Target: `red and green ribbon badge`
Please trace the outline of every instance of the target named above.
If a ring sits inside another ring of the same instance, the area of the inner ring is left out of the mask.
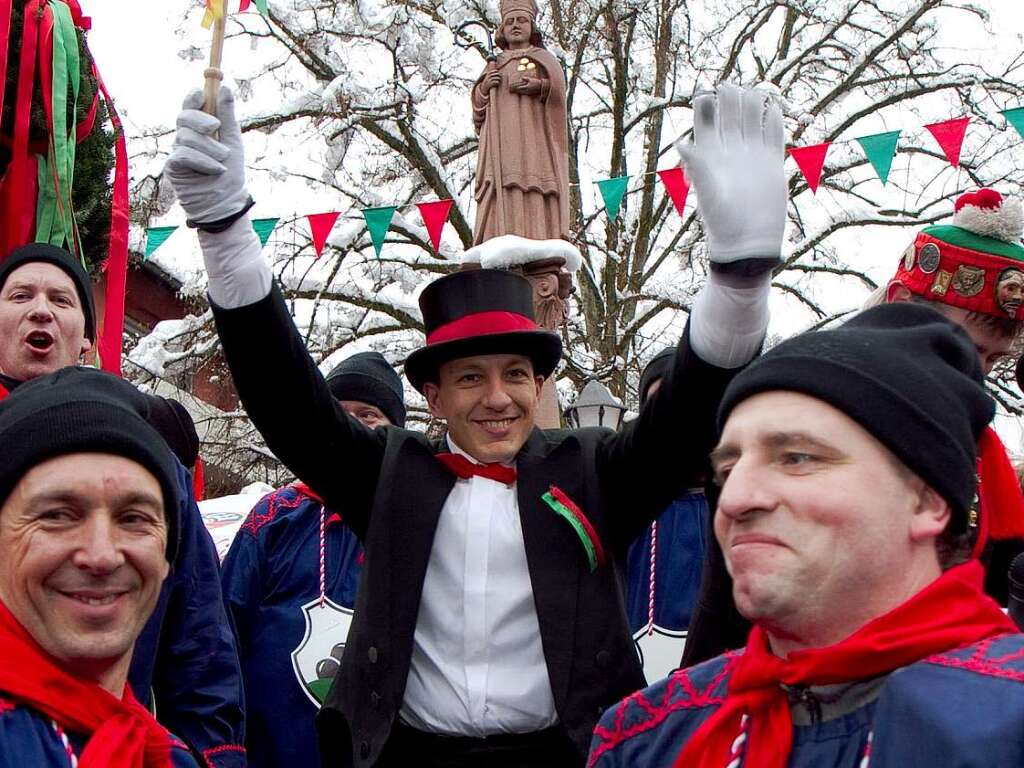
[[[579,537],[585,551],[592,572],[599,566],[606,562],[606,555],[597,533],[583,511],[557,486],[551,485],[549,491],[541,497],[551,508],[571,525]]]

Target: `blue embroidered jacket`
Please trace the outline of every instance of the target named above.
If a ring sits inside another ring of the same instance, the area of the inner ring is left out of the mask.
[[[280,766],[315,766],[320,764],[314,718],[318,709],[300,679],[297,665],[292,653],[304,643],[307,621],[302,607],[320,596],[320,560],[319,543],[321,503],[301,486],[287,486],[263,498],[250,513],[232,543],[222,565],[222,588],[237,631],[247,707],[247,749],[250,767],[265,768]],[[337,513],[325,512],[325,596],[340,607],[353,608],[364,556],[362,546]]]
[[[64,733],[49,717],[31,708],[24,706],[0,693],[0,766],[23,766],[27,768],[73,768],[86,745],[87,739],[77,734]],[[199,768],[197,763],[185,745],[172,737],[171,768]]]
[[[809,725],[794,725],[793,747],[788,765],[793,768],[859,768],[871,733],[870,768],[993,768],[997,766],[1024,766],[1024,635],[1009,634],[928,658],[888,675],[874,699],[849,713]],[[671,768],[687,740],[723,702],[730,675],[741,652],[721,656],[686,670],[680,670],[644,690],[635,693],[605,713],[595,731],[587,768],[617,768],[622,767]]]

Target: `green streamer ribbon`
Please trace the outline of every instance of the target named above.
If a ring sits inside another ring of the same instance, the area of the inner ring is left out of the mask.
[[[582,544],[586,554],[591,572],[595,571],[598,565],[598,559],[594,545],[583,524],[575,514],[563,504],[549,491],[543,494],[542,498],[551,508],[571,525],[577,534]]]

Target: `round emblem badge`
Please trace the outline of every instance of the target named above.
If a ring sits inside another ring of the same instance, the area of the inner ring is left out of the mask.
[[[915,257],[915,249],[912,243],[906,250],[902,257],[903,267],[905,271],[909,272],[913,269]]]
[[[918,263],[922,271],[927,274],[934,273],[938,268],[940,261],[940,251],[937,245],[933,243],[926,243],[920,250],[918,257]]]

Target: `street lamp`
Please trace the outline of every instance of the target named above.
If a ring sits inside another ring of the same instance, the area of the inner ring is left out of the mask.
[[[621,426],[626,409],[611,393],[602,383],[592,380],[585,385],[573,405],[566,409],[565,415],[569,426],[573,428],[602,426],[616,430]]]

